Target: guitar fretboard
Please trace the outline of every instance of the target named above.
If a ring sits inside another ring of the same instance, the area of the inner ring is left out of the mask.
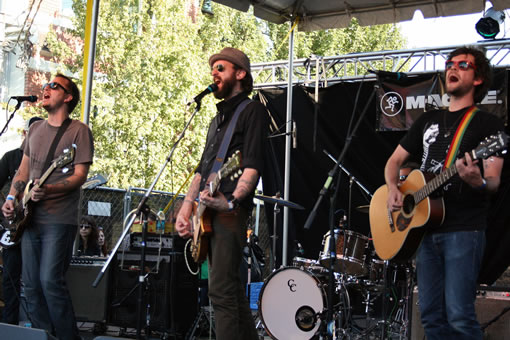
[[[454,164],[453,166],[443,171],[435,177],[424,186],[413,194],[415,204],[417,204],[426,198],[447,182],[452,177],[457,173],[457,169]]]

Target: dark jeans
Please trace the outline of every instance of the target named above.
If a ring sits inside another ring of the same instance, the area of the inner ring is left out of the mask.
[[[240,267],[242,256],[242,250],[247,240],[246,229],[247,212],[243,207],[228,213],[218,213],[213,215],[213,234],[210,241],[209,262],[209,295],[214,311],[216,323],[216,338],[220,340],[257,340],[258,338],[245,290],[240,278]]]
[[[5,247],[2,251],[3,267],[3,293],[5,305],[3,309],[2,322],[17,325],[19,321],[20,290],[22,259],[21,254],[21,247],[18,245],[7,249]]]
[[[27,302],[29,318],[34,328],[44,329],[51,333],[56,334],[57,338],[63,340],[71,340],[77,338],[78,332],[70,295],[65,282],[65,274],[70,264],[73,245],[77,229],[77,225],[57,224],[33,224],[25,230],[21,241],[23,261],[22,271],[24,286],[24,290]]]
[[[417,260],[417,266],[419,297],[419,303],[422,323],[428,340],[443,339],[482,339],[482,332],[475,313],[476,284],[485,245],[485,231],[463,231],[461,232],[439,233],[427,235],[424,239],[418,251]]]

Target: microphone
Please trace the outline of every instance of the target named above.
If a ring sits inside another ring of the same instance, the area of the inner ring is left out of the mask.
[[[368,72],[375,74],[379,77],[382,78],[396,80],[402,80],[407,79],[407,74],[400,72],[394,72],[378,70],[368,70]]]
[[[11,96],[11,99],[15,99],[16,100],[20,103],[24,101],[35,102],[37,101],[37,96],[32,95],[30,96]]]
[[[188,106],[192,104],[193,102],[198,103],[202,100],[202,98],[210,93],[215,92],[218,88],[218,86],[214,83],[212,84],[211,84],[204,90],[199,94],[193,98],[193,100],[187,103]]]
[[[293,145],[293,149],[296,149],[297,147],[297,130],[296,123],[297,122],[293,121],[292,139]]]

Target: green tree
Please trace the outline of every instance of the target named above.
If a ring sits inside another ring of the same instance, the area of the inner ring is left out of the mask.
[[[252,63],[287,58],[288,48],[285,43],[281,50],[275,51],[287,32],[289,26],[268,24],[255,18],[252,13],[245,13],[214,3],[214,16],[201,15],[190,0],[101,0],[100,5],[96,53],[95,75],[91,105],[92,109],[90,121],[95,140],[95,157],[91,172],[104,174],[109,177],[108,185],[112,187],[149,187],[190,116],[193,107],[188,109],[185,103],[211,82],[208,57],[226,46],[238,47],[247,53]],[[305,33],[299,32],[296,45],[297,57],[304,57],[312,54],[331,55],[399,47],[402,40],[397,30],[392,26],[360,27],[354,20],[347,29]],[[215,114],[215,100],[211,96],[204,98],[202,107],[173,156],[171,167],[167,168],[157,186],[157,190],[176,191],[199,161],[210,120]],[[70,48],[69,41],[78,42],[84,39],[86,0],[74,0],[75,30],[59,32],[55,30],[48,34],[46,41],[55,61],[75,74],[81,82],[83,62],[82,51]]]
[[[347,28],[339,29],[332,29],[309,32],[295,32],[294,39],[294,52],[295,58],[306,58],[313,54],[321,56],[336,56],[354,53],[389,50],[397,50],[403,48],[406,42],[398,27],[392,24],[371,26],[360,26],[357,19],[353,18]],[[268,23],[266,33],[269,38],[274,44],[268,54],[269,60],[282,60],[288,58],[288,43],[284,43],[290,29],[289,25],[279,25]]]
[[[212,81],[207,58],[225,46],[239,47],[247,52],[253,60],[263,60],[266,43],[257,22],[251,15],[234,11],[222,6],[215,7],[215,16],[194,15],[189,1],[183,0],[151,1],[106,1],[101,1],[96,50],[96,74],[91,105],[94,109],[90,120],[95,140],[96,154],[92,172],[108,174],[110,186],[125,188],[129,186],[148,187],[165,161],[173,144],[191,115],[193,108],[187,108],[185,103]],[[201,111],[195,118],[172,158],[172,167],[166,169],[156,188],[162,190],[176,190],[198,163],[209,123],[215,113],[214,100],[205,97]],[[84,29],[86,1],[76,0],[73,7],[76,13],[74,36],[84,38]],[[68,51],[55,34],[47,39],[50,49],[59,59],[70,58]],[[83,62],[80,55],[71,68],[79,77]],[[261,51],[252,54],[248,51]]]

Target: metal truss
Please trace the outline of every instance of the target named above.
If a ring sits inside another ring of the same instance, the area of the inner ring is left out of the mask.
[[[338,56],[324,57],[314,55],[305,59],[298,59],[293,62],[293,83],[321,87],[344,81],[357,81],[363,78],[370,79],[376,76],[368,70],[381,70],[393,72],[405,72],[411,74],[427,73],[444,70],[444,64],[449,53],[459,46],[450,46],[391,51],[382,51],[362,53],[356,53]],[[287,60],[252,64],[251,69],[254,80],[254,88],[259,89],[287,87],[288,83],[289,69]],[[510,39],[500,40],[481,41],[470,45],[486,49],[487,55],[493,66],[504,67],[510,67]]]

